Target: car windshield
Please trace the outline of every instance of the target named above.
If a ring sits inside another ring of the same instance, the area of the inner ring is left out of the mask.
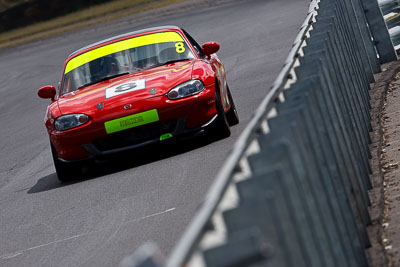
[[[116,77],[143,70],[156,67],[174,62],[188,60],[195,58],[194,54],[180,34],[176,32],[161,32],[136,37],[109,44],[96,48],[70,59],[66,64],[64,74],[62,81],[61,94],[65,94],[90,85]]]

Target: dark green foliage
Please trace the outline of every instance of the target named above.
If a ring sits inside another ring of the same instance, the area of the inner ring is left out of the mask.
[[[0,13],[0,32],[2,32],[21,27],[33,24],[38,22],[47,20],[73,12],[94,5],[110,1],[112,0],[87,0],[83,1],[79,0],[31,0],[14,6]]]

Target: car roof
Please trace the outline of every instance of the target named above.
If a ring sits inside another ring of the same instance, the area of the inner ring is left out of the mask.
[[[102,40],[98,42],[88,45],[75,51],[68,56],[68,58],[72,57],[74,55],[93,47],[115,40],[129,36],[138,34],[148,32],[159,30],[170,29],[182,30],[180,27],[172,25],[168,26],[163,26],[148,28],[131,32],[126,33]]]

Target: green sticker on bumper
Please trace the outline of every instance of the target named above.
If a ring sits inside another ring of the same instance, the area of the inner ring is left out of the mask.
[[[174,136],[170,133],[167,133],[160,136],[160,141],[162,141],[173,137]]]
[[[159,119],[158,114],[156,109],[155,109],[144,112],[135,114],[121,118],[105,122],[105,127],[107,134],[108,134],[139,126],[150,123],[154,122],[159,121]]]

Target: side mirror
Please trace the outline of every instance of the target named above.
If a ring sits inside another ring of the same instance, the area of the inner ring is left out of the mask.
[[[46,85],[48,86],[41,87],[38,91],[38,95],[40,98],[49,99],[49,98],[53,101],[55,97],[56,93],[56,89],[55,87],[51,85]]]
[[[207,42],[202,45],[202,52],[208,57],[212,54],[217,53],[215,52],[219,51],[220,47],[219,43],[215,42]]]

